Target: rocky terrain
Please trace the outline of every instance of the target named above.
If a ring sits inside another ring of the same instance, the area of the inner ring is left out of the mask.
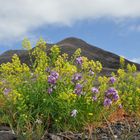
[[[140,140],[140,121],[139,117],[127,115],[123,109],[119,109],[110,116],[108,120],[105,119],[103,124],[100,126],[94,128],[92,127],[88,127],[81,133],[68,131],[59,133],[51,133],[47,131],[44,134],[41,138],[40,140]],[[12,129],[9,128],[11,127],[7,124],[1,124],[0,127],[0,140],[24,140],[24,138],[17,136],[16,135]],[[35,136],[33,139],[33,140],[37,140]]]

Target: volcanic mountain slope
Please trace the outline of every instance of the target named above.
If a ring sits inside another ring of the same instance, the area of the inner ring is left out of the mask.
[[[107,73],[111,71],[116,71],[120,66],[119,60],[120,58],[119,56],[115,54],[104,50],[89,44],[84,41],[80,39],[71,37],[72,38],[67,38],[57,43],[56,44],[59,45],[62,53],[68,53],[70,57],[73,53],[74,53],[76,49],[81,48],[82,53],[82,56],[85,56],[90,59],[97,60],[101,62],[103,66],[103,72]],[[5,62],[11,61],[11,59],[12,55],[16,53],[20,58],[23,63],[29,64],[29,59],[28,52],[25,50],[10,50],[0,55],[0,64],[3,63],[7,63]],[[140,70],[140,64],[135,63],[127,60],[125,60],[126,63],[130,63],[130,64],[134,63],[137,67],[138,70]],[[48,44],[47,44],[48,50],[55,44]]]

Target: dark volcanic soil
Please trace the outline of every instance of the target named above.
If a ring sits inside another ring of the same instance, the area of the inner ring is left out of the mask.
[[[119,110],[113,113],[112,114],[108,119],[104,119],[104,123],[99,127],[94,127],[91,125],[85,128],[85,129],[82,133],[76,132],[70,132],[52,133],[46,131],[40,140],[140,140],[140,118],[135,116],[130,116],[126,114],[122,109]],[[5,124],[2,124],[0,127],[0,140],[23,140],[25,139],[15,135],[13,131],[13,130],[10,129],[9,125]],[[34,136],[33,140],[38,140],[35,135],[35,138]]]

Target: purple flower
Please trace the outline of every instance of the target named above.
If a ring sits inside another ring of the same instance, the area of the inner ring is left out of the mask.
[[[114,77],[110,77],[109,82],[112,84],[114,84],[116,80],[116,78]]]
[[[6,97],[11,91],[11,89],[9,89],[5,88],[3,92],[3,93]]]
[[[82,65],[83,62],[82,57],[77,57],[76,59],[76,63],[80,65]]]
[[[59,75],[60,74],[55,71],[52,71],[50,75],[56,78],[57,80],[59,76]]]
[[[57,72],[53,71],[52,71],[50,75],[48,77],[48,83],[52,84],[56,84],[57,78],[58,80],[59,74]]]
[[[110,106],[112,104],[112,100],[108,98],[105,98],[104,101],[104,103],[103,103],[105,107]]]
[[[118,93],[114,94],[113,97],[114,101],[116,101],[120,98],[119,97]]]
[[[79,80],[81,80],[82,76],[80,73],[77,73],[73,75],[72,82],[74,82],[74,83]]]
[[[94,87],[91,89],[92,93],[96,93],[96,94],[99,92],[98,88]]]
[[[48,88],[48,94],[50,94],[54,91],[53,90],[52,88]]]
[[[109,88],[105,93],[106,93],[106,96],[118,94],[118,91],[114,88],[113,87]]]
[[[92,97],[93,101],[97,101],[97,96],[94,96]]]
[[[82,85],[78,83],[79,84],[76,84],[74,92],[76,93],[74,94],[80,95],[82,91],[83,86]]]
[[[56,84],[56,78],[50,75],[48,77],[48,83],[52,84]]]

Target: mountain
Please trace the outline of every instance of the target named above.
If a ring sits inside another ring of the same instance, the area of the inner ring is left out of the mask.
[[[97,60],[101,62],[103,66],[103,73],[107,74],[113,71],[115,72],[120,66],[119,60],[120,58],[119,56],[115,54],[104,50],[95,46],[91,45],[84,41],[80,39],[72,37],[68,38],[67,38],[57,43],[56,44],[59,45],[62,53],[67,53],[71,56],[74,53],[76,49],[81,48],[82,52],[82,56],[85,56],[90,59]],[[5,62],[11,61],[11,58],[15,53],[20,57],[21,61],[21,62],[29,64],[29,59],[28,52],[25,50],[11,50],[7,51],[1,55],[0,56],[0,64],[3,63],[7,63]],[[140,70],[140,64],[135,63],[125,59],[126,65],[127,63],[134,64],[135,64],[138,70]],[[48,44],[47,44],[48,50],[55,44]]]

